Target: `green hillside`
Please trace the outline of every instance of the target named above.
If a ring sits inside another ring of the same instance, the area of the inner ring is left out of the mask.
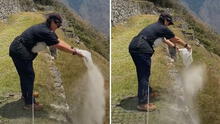
[[[54,8],[53,9],[53,10],[61,14],[62,17],[64,17],[64,22],[68,24],[64,26],[63,26],[66,30],[67,31],[78,36],[81,42],[82,42],[89,48],[97,52],[103,56],[108,60],[109,60],[109,38],[104,36],[103,34],[96,30],[86,21],[81,19],[78,15],[73,12],[62,3],[58,0],[35,0],[35,4],[36,8],[42,11],[46,11],[45,6]]]
[[[25,12],[11,15],[6,23],[0,22],[1,29],[0,34],[0,59],[1,57],[0,66],[0,121],[7,124],[11,124],[18,123],[18,124],[31,123],[31,111],[26,111],[22,109],[23,103],[20,99],[20,91],[19,78],[13,65],[12,61],[8,55],[8,49],[10,44],[16,36],[20,34],[26,29],[31,26],[45,21],[44,15],[49,12]],[[34,62],[34,66],[36,74],[35,83],[35,91],[40,91],[40,96],[39,101],[45,105],[44,111],[35,112],[35,123],[46,124],[58,124],[62,122],[62,118],[68,116],[69,119],[68,113],[61,113],[50,106],[50,104],[62,102],[62,99],[59,99],[58,95],[60,94],[59,91],[55,90],[53,86],[54,84],[54,78],[49,69],[51,66],[58,67],[62,78],[65,91],[66,96],[70,95],[68,91],[72,87],[77,87],[77,84],[74,84],[74,82],[82,77],[86,70],[86,68],[83,63],[82,59],[77,56],[73,56],[62,52],[58,52],[58,58],[53,65],[48,57],[48,51],[43,51],[45,52],[41,52]],[[103,57],[94,51],[90,50],[92,53],[94,61],[100,68],[103,74],[105,79],[106,93],[106,99],[110,98],[108,92],[109,78],[109,62]],[[65,36],[63,31],[59,29],[56,33],[57,33],[59,37],[75,47],[86,49],[88,48],[82,44],[77,46],[73,40],[75,39],[70,39]],[[74,105],[74,102],[69,100],[67,96],[67,103],[70,105]],[[106,104],[106,114],[108,111],[108,101]],[[53,114],[57,115],[56,119],[51,118]],[[109,118],[107,118],[108,113],[105,120],[107,122]],[[61,122],[56,120],[61,118]],[[68,119],[66,123],[70,123]]]
[[[116,25],[117,26],[112,27],[112,120],[113,123],[124,123],[122,124],[131,123],[131,124],[138,123],[142,124],[146,122],[147,113],[137,111],[136,108],[137,100],[136,102],[137,86],[136,71],[132,60],[128,52],[128,46],[132,38],[142,29],[146,26],[158,20],[158,16],[152,15],[141,15],[129,18],[125,23]],[[195,41],[193,41],[184,36],[180,27],[181,21],[177,21],[171,28],[175,33],[175,34],[183,39],[192,45],[193,53],[194,64],[206,64],[207,68],[207,79],[204,87],[199,93],[196,99],[196,104],[194,109],[198,110],[201,121],[201,124],[216,124],[220,123],[220,119],[218,115],[220,114],[219,103],[220,96],[219,93],[220,89],[219,83],[220,67],[219,63],[220,61],[220,57],[213,53],[208,51],[205,47],[201,46],[197,46]],[[169,109],[167,103],[172,102],[172,92],[170,92],[170,87],[172,87],[173,81],[168,72],[174,68],[180,70],[183,66],[179,56],[178,57],[177,61],[174,65],[170,64],[167,53],[166,46],[167,45],[163,45],[158,48],[153,56],[152,65],[152,70],[151,77],[150,81],[153,88],[159,91],[161,96],[154,102],[157,106],[159,110],[154,112],[149,112],[149,124],[173,124],[171,120],[164,118],[174,113],[169,113]],[[207,40],[209,40],[211,45],[214,45],[215,42],[213,42],[209,39],[210,35]],[[202,26],[197,28],[202,28],[199,30],[204,30]],[[175,122],[181,123],[181,121],[176,120]],[[177,14],[180,18],[182,16]],[[202,34],[197,34],[198,36]]]
[[[219,40],[220,42],[220,36],[212,29],[199,19],[197,18],[191,13],[181,4],[181,0],[146,0],[152,2],[159,8],[163,7],[164,8],[171,8],[174,12],[175,17],[177,18],[181,18],[189,24],[189,28],[193,30],[194,32],[195,37],[200,40],[200,41],[208,51],[210,51],[220,56],[220,45]],[[200,3],[197,1],[196,1],[196,2]],[[193,4],[192,6],[194,6]],[[178,20],[177,21],[178,23]]]

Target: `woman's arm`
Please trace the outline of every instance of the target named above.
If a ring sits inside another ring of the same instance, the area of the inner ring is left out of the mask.
[[[62,40],[58,39],[59,43],[55,45],[52,45],[56,48],[57,48],[62,51],[73,54],[73,55],[77,55],[82,57],[83,55],[81,53],[77,52],[78,51],[74,48],[71,47],[73,46],[71,46]]]
[[[164,39],[164,44],[165,42],[168,46],[172,47],[176,47],[175,43],[171,42],[170,40]]]
[[[188,49],[189,50],[191,50],[191,46],[178,37],[176,37],[169,39],[171,42],[179,44],[184,47]]]

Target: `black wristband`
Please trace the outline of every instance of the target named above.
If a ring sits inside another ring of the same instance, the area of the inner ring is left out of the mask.
[[[72,55],[76,55],[77,53],[75,49],[72,53]],[[75,48],[71,46],[71,49],[73,49]]]
[[[186,49],[188,46],[187,42],[184,46]]]

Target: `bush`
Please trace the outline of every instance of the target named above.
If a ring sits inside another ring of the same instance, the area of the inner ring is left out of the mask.
[[[35,3],[45,5],[52,5],[54,1],[55,0],[33,0]]]

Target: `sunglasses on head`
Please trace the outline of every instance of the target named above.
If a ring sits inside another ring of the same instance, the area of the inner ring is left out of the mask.
[[[166,19],[170,24],[170,25],[174,24],[172,23],[172,19],[168,18]]]
[[[61,22],[58,20],[54,20],[54,21],[58,28],[62,26],[62,22]]]
[[[173,20],[170,18],[166,18],[167,21],[171,22]]]

